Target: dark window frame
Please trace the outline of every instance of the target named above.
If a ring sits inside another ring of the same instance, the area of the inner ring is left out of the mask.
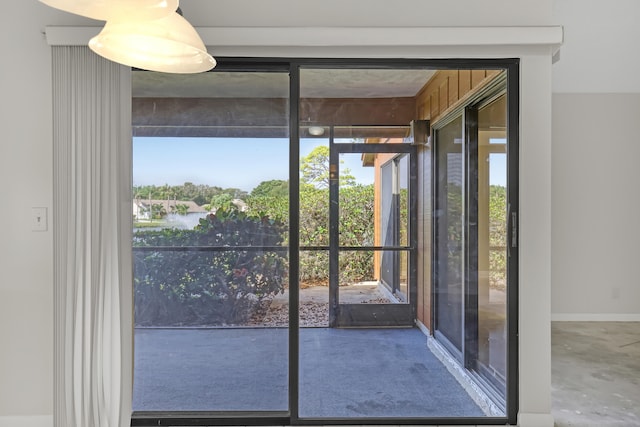
[[[508,239],[510,251],[507,269],[509,288],[507,303],[507,324],[508,336],[507,359],[507,417],[385,418],[313,419],[300,419],[297,409],[299,398],[298,391],[298,373],[299,324],[297,316],[290,316],[289,333],[289,372],[296,375],[289,375],[289,413],[229,413],[185,412],[133,413],[131,426],[153,426],[282,425],[417,425],[443,425],[447,424],[492,425],[517,422],[518,404],[518,253],[517,218],[519,213],[518,192],[519,114],[519,58],[482,59],[470,58],[418,59],[271,58],[220,57],[216,68],[211,71],[259,71],[288,72],[290,76],[289,106],[290,170],[290,217],[289,276],[291,281],[290,300],[290,312],[295,313],[299,311],[298,299],[299,263],[299,173],[299,106],[300,84],[299,72],[301,67],[319,68],[378,69],[416,69],[451,70],[492,69],[505,70],[507,75],[508,153],[508,177],[509,186],[508,193],[509,206]]]

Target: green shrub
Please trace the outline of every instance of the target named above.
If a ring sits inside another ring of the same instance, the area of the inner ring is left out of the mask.
[[[169,326],[190,325],[212,325],[242,323],[250,316],[252,306],[266,297],[284,291],[287,268],[286,251],[233,249],[239,246],[281,246],[286,228],[281,222],[264,217],[251,216],[242,212],[218,210],[215,214],[201,220],[194,230],[165,229],[157,231],[144,230],[134,233],[135,320],[137,325]],[[174,250],[142,250],[151,247],[178,247]],[[216,250],[202,250],[208,246]]]
[[[339,229],[341,246],[374,246],[374,185],[353,185],[340,188],[340,221]],[[300,246],[329,246],[329,189],[302,183],[300,189],[300,217],[299,238]],[[341,284],[353,283],[359,281],[371,279],[373,272],[373,252],[353,251],[340,258],[339,265]],[[300,254],[300,282],[328,284],[329,272],[329,260],[328,251],[308,251],[302,250]],[[288,217],[288,196],[284,194],[272,195],[261,195],[248,198],[249,211],[256,215],[265,215],[285,221]]]
[[[492,288],[503,289],[506,287],[506,274],[507,256],[506,252],[507,238],[507,214],[506,187],[495,185],[490,185],[490,192],[489,218],[490,224],[489,244],[492,249],[489,255],[489,273],[490,283]]]

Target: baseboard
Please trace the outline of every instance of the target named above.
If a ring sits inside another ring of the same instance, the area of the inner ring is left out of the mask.
[[[53,415],[47,415],[45,416],[0,416],[0,427],[53,427]]]
[[[423,333],[425,335],[428,337],[431,337],[431,334],[429,330],[420,320],[416,320],[416,325]]]
[[[552,414],[524,413],[520,412],[518,415],[518,427],[554,427],[554,420]]]
[[[622,322],[640,322],[640,313],[631,313],[627,314],[623,313],[556,313],[551,315],[551,321],[565,321],[588,322],[615,322],[613,321]]]
[[[443,346],[432,337],[428,337],[427,341],[427,345],[435,357],[440,360],[445,367],[465,390],[475,403],[482,409],[486,416],[495,417],[502,417],[506,416],[469,375],[465,369],[461,367],[459,363],[451,356]]]

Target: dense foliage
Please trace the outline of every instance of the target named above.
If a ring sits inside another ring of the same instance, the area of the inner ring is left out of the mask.
[[[307,156],[302,158],[300,166],[301,180],[303,183],[312,185],[319,189],[329,188],[330,180],[329,164],[330,162],[330,151],[329,147],[325,145],[315,147]],[[355,185],[356,181],[349,168],[341,167],[340,176],[340,186],[348,186]]]
[[[504,289],[506,285],[506,263],[507,259],[506,244],[507,231],[506,226],[507,213],[506,196],[506,188],[498,185],[491,185],[489,189],[489,255],[489,282],[491,287],[497,289]],[[447,222],[448,248],[447,260],[449,269],[448,274],[456,280],[461,281],[460,268],[462,260],[462,240],[463,232],[461,218],[463,213],[462,200],[462,190],[457,186],[450,184],[447,196],[447,214],[449,218]]]
[[[506,188],[502,186],[491,185],[489,196],[489,245],[490,249],[489,258],[489,276],[491,287],[502,289],[506,288],[506,267],[507,255],[506,251],[507,239],[507,217]]]
[[[245,322],[252,306],[264,298],[283,291],[287,285],[287,251],[233,250],[238,246],[287,246],[289,238],[289,188],[287,180],[263,181],[248,194],[236,189],[224,189],[187,183],[182,186],[147,186],[134,189],[141,198],[190,200],[216,205],[217,213],[201,220],[194,230],[169,229],[136,231],[134,237],[135,298],[135,318],[138,325],[213,325]],[[329,256],[328,250],[305,250],[304,247],[329,248],[329,220],[328,153],[318,148],[302,160],[299,200],[300,280],[302,284],[328,284]],[[374,185],[357,185],[347,169],[342,171],[340,182],[339,246],[374,246]],[[492,184],[489,197],[489,280],[492,288],[504,288],[506,281],[506,188]],[[339,261],[340,285],[373,279],[374,253],[365,251],[341,252]],[[459,220],[449,222],[447,233],[450,243],[448,261],[453,272],[458,270],[462,252],[450,244],[462,243],[462,229]],[[461,190],[452,189],[448,193],[448,216],[459,219],[462,214]],[[151,247],[212,247],[216,250],[142,250]],[[407,224],[406,193],[404,188],[401,197],[401,223]],[[161,218],[167,214],[161,204],[153,205],[153,218]],[[232,202],[236,198],[242,198],[247,205],[248,212],[240,212]],[[401,227],[401,244],[407,244],[405,230]],[[189,208],[185,205],[177,205],[177,214]]]
[[[374,244],[374,185],[346,185],[340,189],[340,221],[339,230],[341,246],[369,246]],[[302,184],[300,190],[299,240],[301,247],[312,246],[329,247],[329,189],[316,187],[310,184]],[[341,257],[339,263],[342,284],[371,279],[373,274],[373,252],[357,251]],[[327,283],[329,271],[328,250],[303,250],[300,254],[300,280],[304,283]],[[288,195],[263,193],[258,196],[248,198],[249,211],[257,215],[266,215],[284,221],[288,221]]]
[[[137,231],[134,235],[135,318],[138,325],[168,326],[189,325],[213,325],[245,322],[252,306],[266,297],[284,291],[287,268],[286,261],[286,251],[252,250],[238,250],[232,248],[240,246],[281,246],[286,228],[281,222],[264,217],[251,216],[236,210],[227,211],[219,210],[216,214],[200,220],[199,226],[192,230],[169,229]],[[143,250],[149,247],[174,247],[174,250]],[[190,247],[199,247],[199,250],[183,250]],[[215,250],[201,250],[212,246]]]
[[[263,181],[252,190],[250,194],[251,198],[268,197],[287,197],[289,192],[288,181],[282,180],[271,180],[267,181]]]
[[[135,198],[143,199],[164,200],[173,200],[192,201],[201,206],[205,204],[210,204],[215,197],[224,194],[230,195],[230,199],[243,199],[247,197],[247,192],[236,188],[225,188],[200,184],[196,184],[189,182],[183,183],[185,184],[172,186],[168,185],[155,185],[133,186],[133,194]]]

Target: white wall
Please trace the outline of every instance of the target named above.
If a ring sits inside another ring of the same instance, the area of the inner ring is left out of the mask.
[[[0,117],[3,132],[0,144],[0,179],[2,183],[0,224],[0,426],[51,426],[52,402],[52,356],[53,342],[52,319],[52,232],[31,232],[29,216],[31,206],[45,206],[52,212],[52,144],[51,55],[41,31],[47,25],[92,25],[96,23],[53,10],[34,0],[12,1],[6,13],[0,14],[0,26],[3,30],[0,47],[3,53],[0,88],[3,98]],[[186,17],[198,26],[335,26],[348,26],[545,25],[551,23],[551,1],[510,0],[407,0],[401,4],[384,0],[327,0],[309,8],[308,3],[295,0],[219,0],[183,0],[182,5]],[[546,324],[545,312],[548,308],[548,259],[544,254],[550,239],[547,232],[549,204],[544,192],[549,189],[547,177],[541,185],[535,183],[535,173],[525,167],[527,175],[524,184],[534,196],[531,201],[541,201],[539,213],[533,205],[530,213],[539,215],[522,216],[535,243],[530,248],[534,258],[525,268],[529,275],[523,279],[528,291],[524,295],[537,302],[537,306],[523,306],[522,341],[526,343],[522,363],[528,366],[541,366],[538,361],[547,358],[548,331],[537,332],[540,324]],[[548,374],[532,371],[523,377],[525,410],[532,415],[549,413]],[[539,148],[529,150],[541,170],[548,169],[548,141]],[[547,127],[536,129],[535,124],[528,120],[524,127],[543,140],[547,140]],[[528,59],[532,70],[545,70],[545,55]],[[544,110],[548,103],[542,86],[542,96],[537,98],[534,86],[526,90]],[[534,284],[541,283],[542,293],[534,293]],[[540,261],[541,268],[535,272],[533,261]],[[536,237],[535,230],[538,223],[543,231]],[[541,367],[549,366],[544,360]]]
[[[555,24],[563,25],[565,38],[560,54],[560,61],[554,65],[553,91],[557,93],[640,93],[640,80],[637,75],[640,68],[640,56],[637,49],[637,43],[640,38],[640,27],[637,23],[640,12],[640,3],[636,0],[554,0],[553,19]]]
[[[218,0],[212,5],[211,0],[182,0],[180,4],[186,18],[195,26],[246,26],[250,27],[289,26],[320,26],[324,27],[339,26],[349,27],[372,26],[396,26],[400,27],[423,26],[493,26],[516,25],[544,25],[550,23],[552,0],[484,0],[480,2],[476,0],[404,0],[400,1],[378,0],[324,0],[315,2],[290,0]]]
[[[637,219],[640,211],[640,166],[640,80],[637,75],[640,65],[637,44],[640,39],[640,30],[635,21],[640,14],[640,3],[634,0],[603,2],[596,0],[555,0],[554,20],[565,26],[565,41],[560,52],[560,61],[554,64],[552,194],[552,318],[559,320],[640,320],[640,279],[637,271],[640,236],[640,223]]]
[[[41,33],[43,8],[33,0],[12,4],[7,13],[2,14],[0,48],[3,54],[0,83],[2,98],[0,116],[2,135],[0,141],[0,181],[3,187],[0,195],[0,415],[47,415],[52,413],[52,270],[53,260],[51,232],[31,232],[30,209],[35,206],[52,208],[52,177],[50,51]]]

